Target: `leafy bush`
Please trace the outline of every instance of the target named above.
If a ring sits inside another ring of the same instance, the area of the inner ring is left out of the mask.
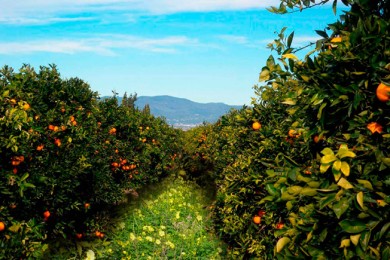
[[[0,104],[0,146],[1,150],[0,173],[0,219],[6,226],[0,237],[5,259],[11,255],[16,258],[39,254],[36,248],[45,238],[70,237],[81,236],[86,238],[95,236],[96,231],[103,231],[108,220],[106,212],[123,199],[125,193],[154,181],[167,174],[167,170],[172,166],[171,155],[177,150],[173,140],[178,133],[161,120],[128,104],[118,105],[116,96],[99,102],[97,93],[91,91],[88,85],[78,78],[62,80],[55,66],[42,67],[38,73],[28,66],[23,66],[18,74],[8,67],[4,67],[0,72]]]
[[[326,31],[317,31],[324,38],[317,41],[315,50],[307,54],[303,60],[298,59],[292,46],[294,34],[286,36],[284,28],[271,46],[280,56],[277,62],[271,55],[260,73],[260,80],[266,82],[265,86],[255,87],[256,95],[252,108],[245,108],[222,117],[209,134],[205,145],[211,148],[205,156],[218,172],[217,183],[219,188],[215,208],[216,228],[232,247],[231,254],[235,257],[260,257],[264,259],[302,259],[307,258],[326,259],[353,258],[370,259],[389,259],[389,180],[390,156],[389,145],[390,129],[388,93],[390,74],[389,8],[386,1],[342,1],[351,8],[336,23],[329,25],[330,37]],[[310,1],[282,1],[281,7],[270,9],[283,14],[289,8],[311,6]],[[259,122],[261,127],[252,127],[253,122]]]

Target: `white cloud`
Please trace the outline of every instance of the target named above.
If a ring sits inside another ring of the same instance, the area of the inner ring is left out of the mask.
[[[173,36],[161,38],[144,38],[126,35],[116,34],[112,35],[101,35],[97,37],[77,40],[62,39],[54,40],[40,40],[20,42],[0,42],[0,54],[4,54],[8,55],[15,54],[21,54],[41,52],[57,53],[72,54],[86,52],[91,52],[103,55],[116,55],[119,50],[128,49],[137,49],[152,52],[162,52],[169,53],[176,52],[180,47],[197,46],[199,42],[195,39],[191,39],[183,36]]]
[[[60,0],[0,0],[1,11],[0,14],[0,22],[5,23],[19,23],[47,19],[47,22],[59,22],[62,20],[56,20],[52,18],[89,12],[106,11],[118,11],[155,14],[162,14],[182,12],[200,12],[230,10],[242,10],[263,8],[279,4],[279,0],[269,0],[265,1],[253,0],[195,0],[191,1],[175,0],[83,0]]]
[[[247,44],[248,42],[248,41],[247,37],[243,36],[231,35],[221,35],[217,37],[228,42],[229,42],[237,44]]]

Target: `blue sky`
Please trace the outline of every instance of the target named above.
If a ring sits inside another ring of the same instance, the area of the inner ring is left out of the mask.
[[[8,65],[17,70],[25,63],[30,64],[38,70],[41,65],[56,64],[63,78],[78,77],[90,84],[92,90],[97,91],[101,96],[111,95],[113,90],[122,95],[126,93],[136,93],[141,96],[169,95],[186,98],[199,102],[222,102],[234,105],[249,104],[254,94],[252,87],[257,83],[259,73],[271,51],[265,47],[276,38],[276,32],[287,26],[288,32],[295,31],[295,46],[302,46],[319,38],[313,30],[323,29],[338,18],[333,14],[330,6],[321,7],[286,15],[276,15],[266,11],[265,7],[277,4],[276,0],[263,1],[253,0],[199,0],[195,1],[161,0],[142,1],[138,0],[26,0],[22,1],[8,0],[0,0],[0,66]]]

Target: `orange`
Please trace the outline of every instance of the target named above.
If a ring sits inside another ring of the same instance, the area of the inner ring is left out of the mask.
[[[14,105],[18,102],[14,99],[11,99],[9,100],[12,105]]]
[[[85,203],[84,205],[85,209],[86,209],[90,208],[90,204],[89,203]]]
[[[116,168],[117,167],[120,165],[116,162],[113,162],[111,165],[111,166]]]
[[[253,130],[259,130],[261,128],[261,124],[258,122],[254,122],[252,125]]]
[[[109,130],[109,134],[115,134],[116,132],[116,128],[112,128]]]
[[[54,144],[59,147],[61,146],[61,140],[59,139],[55,139]]]
[[[367,127],[371,132],[373,135],[376,132],[380,134],[381,133],[383,132],[383,129],[381,125],[376,122],[372,122],[368,124]]]
[[[81,233],[77,233],[76,236],[77,239],[81,239],[83,235]]]
[[[74,127],[75,125],[76,127],[77,123],[76,121],[72,121],[71,123]]]
[[[30,105],[27,103],[23,105],[23,109],[25,110],[29,110],[30,109]]]
[[[95,236],[100,237],[101,236],[101,232],[100,231],[96,231],[95,234]]]
[[[16,174],[17,174],[18,170],[17,168],[13,168],[13,173]]]
[[[382,102],[386,102],[390,100],[390,86],[385,85],[384,83],[380,83],[377,88],[376,93],[378,99]]]
[[[282,229],[284,227],[284,223],[280,222],[276,224],[276,229]]]
[[[71,122],[75,121],[75,120],[74,116],[70,116],[70,120]]]
[[[342,38],[338,36],[333,38],[332,38],[330,42],[333,43],[338,43],[342,42]],[[337,45],[335,44],[330,44],[329,46],[329,50],[331,50],[333,48],[337,48]]]
[[[259,210],[258,215],[261,217],[263,217],[265,214],[266,213],[265,210]]]
[[[55,126],[53,125],[49,125],[48,128],[50,130],[54,130]]]
[[[4,222],[0,222],[0,231],[3,231],[5,228],[5,226]]]
[[[261,217],[257,215],[256,214],[253,218],[253,222],[256,224],[260,224],[261,222]]]
[[[43,214],[44,218],[47,219],[49,218],[51,214],[50,213],[47,209]]]
[[[53,129],[54,133],[55,132],[59,131],[59,127],[58,126],[54,126]]]
[[[44,146],[45,145],[42,144],[38,145],[36,149],[37,151],[41,151],[44,147]]]
[[[61,110],[62,114],[63,113],[66,111],[64,107],[62,107]]]

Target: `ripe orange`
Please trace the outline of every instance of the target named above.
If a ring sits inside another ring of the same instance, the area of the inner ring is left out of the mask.
[[[282,229],[284,227],[284,223],[280,222],[276,224],[276,229]]]
[[[71,122],[75,121],[75,120],[74,116],[70,116],[70,120]]]
[[[109,130],[109,134],[115,134],[117,130],[115,129],[117,128],[112,128]]]
[[[62,114],[63,113],[65,112],[65,108],[63,106],[61,109]]]
[[[17,174],[18,170],[17,168],[13,168],[13,173],[16,174]]]
[[[371,132],[373,135],[376,132],[380,134],[381,133],[383,132],[383,129],[381,125],[376,122],[372,122],[368,124],[367,127]]]
[[[54,144],[59,147],[61,146],[61,140],[59,139],[55,139]]]
[[[85,209],[89,209],[90,208],[90,204],[89,203],[85,203],[84,205]]]
[[[30,105],[27,103],[23,105],[23,109],[26,111],[30,109]]]
[[[76,127],[77,123],[76,121],[72,121],[71,123],[74,127],[75,125]]]
[[[54,125],[49,125],[48,128],[50,130],[54,130],[55,125],[54,127]]]
[[[43,213],[44,218],[47,219],[50,217],[51,213],[47,210]]]
[[[117,162],[113,162],[112,164],[111,162],[111,166],[116,168],[120,166],[119,165]]]
[[[5,230],[5,226],[4,222],[0,222],[0,231],[4,231]]]
[[[260,224],[261,222],[261,217],[257,215],[256,214],[253,218],[253,222],[256,224]]]
[[[9,100],[12,105],[14,105],[18,102],[14,99],[11,99]]]
[[[41,151],[44,147],[44,146],[45,145],[42,144],[38,145],[36,149],[37,151]]]
[[[59,127],[58,126],[54,126],[53,129],[54,133],[55,132],[59,131]]]
[[[77,233],[76,236],[77,239],[81,239],[83,235],[81,233]]]
[[[100,237],[101,236],[101,232],[100,231],[96,231],[95,234],[95,236]]]
[[[390,86],[385,85],[384,83],[380,83],[377,88],[376,93],[378,99],[382,102],[386,102],[390,100]]]
[[[265,210],[259,210],[258,215],[261,217],[263,217],[265,214],[266,213]]]
[[[252,125],[252,129],[255,130],[259,130],[261,128],[261,124],[258,122],[254,122]]]
[[[332,38],[330,42],[333,43],[338,43],[342,42],[342,38],[338,36],[333,38]],[[329,46],[329,50],[331,50],[333,48],[337,48],[337,45],[335,44],[330,44]]]

